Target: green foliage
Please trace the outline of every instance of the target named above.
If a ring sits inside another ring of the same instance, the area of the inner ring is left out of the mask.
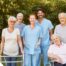
[[[58,18],[57,17],[59,12],[66,12],[66,0],[0,0],[0,29],[1,29],[7,26],[7,19],[9,15],[14,15],[15,17],[18,12],[22,12],[24,15],[24,21],[27,25],[29,23],[28,20],[28,15],[33,12],[35,12],[38,7],[43,7],[43,8],[46,12],[46,17],[51,20],[54,26],[59,23]]]

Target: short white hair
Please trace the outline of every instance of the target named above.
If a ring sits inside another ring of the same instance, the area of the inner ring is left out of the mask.
[[[18,16],[22,16],[23,18],[23,13],[18,13],[17,16],[18,18]]]
[[[8,18],[8,23],[11,19],[12,20],[16,22],[16,18],[17,17],[11,16]]]
[[[54,33],[51,37],[52,40],[57,37],[58,37],[61,42],[61,39],[59,35],[55,34]]]
[[[61,16],[65,16],[66,18],[66,13],[63,12],[58,14],[58,18]]]

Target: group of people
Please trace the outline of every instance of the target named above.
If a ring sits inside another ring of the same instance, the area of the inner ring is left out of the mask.
[[[65,52],[66,48],[66,34],[65,36],[66,30],[66,13],[62,12],[63,13],[59,13],[58,17],[60,22],[60,24],[56,26],[55,30],[54,31],[54,35],[53,32],[53,26],[50,20],[49,20],[45,18],[45,14],[44,10],[40,8],[41,9],[38,9],[36,14],[30,14],[28,19],[30,23],[29,25],[25,25],[23,22],[23,14],[21,13],[19,13],[18,12],[17,17],[11,16],[8,18],[8,27],[3,29],[2,32],[1,48],[1,54],[2,52],[4,56],[8,56],[10,57],[6,57],[5,60],[8,61],[13,61],[17,60],[16,57],[13,56],[17,56],[19,53],[19,52],[24,55],[24,66],[40,66],[40,60],[42,56],[44,66],[48,66],[48,58],[54,61],[54,66],[66,66],[66,50]],[[16,66],[16,63],[8,63],[5,65],[10,66]]]

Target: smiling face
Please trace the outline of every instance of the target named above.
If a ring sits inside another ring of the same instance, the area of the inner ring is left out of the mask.
[[[36,20],[36,16],[35,15],[31,15],[30,14],[29,19],[30,24],[35,24]]]
[[[37,17],[39,18],[43,18],[45,14],[44,13],[43,11],[39,10],[37,13]]]
[[[16,18],[11,16],[10,18],[9,16],[8,23],[8,27],[14,28],[14,26],[16,22]]]
[[[23,14],[22,13],[18,13],[17,16],[17,21],[21,23],[23,20]]]
[[[61,41],[59,37],[55,35],[52,35],[52,39],[54,43],[55,44],[59,46],[61,45]]]
[[[60,13],[58,17],[61,24],[61,25],[65,25],[66,23],[66,17],[65,13]]]

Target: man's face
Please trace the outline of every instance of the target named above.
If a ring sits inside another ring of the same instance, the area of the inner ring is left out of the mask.
[[[44,14],[40,9],[37,13],[37,17],[39,18],[43,18],[44,16]]]
[[[23,16],[22,15],[18,15],[17,18],[18,22],[22,22],[23,20]]]

